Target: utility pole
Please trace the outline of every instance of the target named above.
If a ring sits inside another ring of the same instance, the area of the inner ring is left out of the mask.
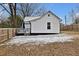
[[[65,14],[65,21],[66,31],[68,29],[67,26],[67,16]]]
[[[75,20],[74,17],[75,13],[74,15],[74,11],[73,8],[71,12],[72,22],[72,30],[74,30],[73,25]]]

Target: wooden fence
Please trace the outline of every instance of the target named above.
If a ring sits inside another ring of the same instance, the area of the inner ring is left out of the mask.
[[[79,24],[75,24],[71,25],[61,26],[61,31],[79,31]]]
[[[0,43],[10,39],[15,36],[16,30],[15,28],[0,28]]]

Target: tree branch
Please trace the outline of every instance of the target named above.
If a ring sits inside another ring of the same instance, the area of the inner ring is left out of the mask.
[[[4,9],[5,10],[11,15],[11,14],[3,4],[0,4],[0,7],[1,5]]]

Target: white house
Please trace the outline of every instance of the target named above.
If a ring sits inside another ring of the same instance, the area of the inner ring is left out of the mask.
[[[41,16],[35,16],[37,17],[33,16],[25,17],[24,22],[24,28],[26,33],[35,34],[46,34],[50,33],[48,34],[56,33],[60,33],[60,23],[61,19],[53,13],[50,11],[48,11],[48,12]]]

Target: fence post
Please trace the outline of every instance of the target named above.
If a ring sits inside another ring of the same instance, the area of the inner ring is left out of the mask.
[[[7,29],[7,41],[9,38],[9,29]]]
[[[78,23],[77,26],[77,32],[79,30],[78,27]]]
[[[14,29],[12,29],[12,37],[14,37]]]
[[[3,40],[3,36],[1,36],[1,40]],[[3,30],[1,30],[2,33],[0,34],[3,34]],[[1,42],[1,41],[0,40],[0,42]]]
[[[79,30],[79,24],[77,25],[78,27],[78,32]]]

